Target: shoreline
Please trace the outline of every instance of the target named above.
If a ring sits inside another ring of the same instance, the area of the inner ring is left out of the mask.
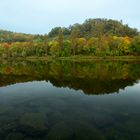
[[[0,58],[0,61],[38,61],[36,60],[43,61],[55,61],[60,60],[75,61],[140,61],[140,56],[88,56],[80,55],[76,55],[74,56],[64,57],[60,57],[54,58],[51,56],[45,57],[47,56],[42,57],[38,57],[34,56],[24,58],[20,57],[14,58]]]

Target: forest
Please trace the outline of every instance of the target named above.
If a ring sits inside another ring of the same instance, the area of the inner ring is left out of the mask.
[[[109,19],[88,19],[82,24],[75,24],[68,27],[56,27],[51,30],[48,34],[40,35],[35,35],[19,33],[12,32],[10,31],[0,30],[0,58],[12,58],[23,57],[23,58],[35,56],[40,57],[44,57],[51,56],[52,58],[63,57],[68,57],[77,55],[88,56],[140,56],[140,34],[138,30],[134,28],[130,28],[127,24],[123,24],[123,22]]]

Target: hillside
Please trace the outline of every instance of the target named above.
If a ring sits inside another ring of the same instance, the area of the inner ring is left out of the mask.
[[[60,28],[61,30],[62,28],[64,37],[66,38],[70,36],[73,30],[76,30],[78,38],[79,37],[83,37],[88,38],[92,37],[109,36],[119,36],[126,37],[124,36],[132,37],[137,36],[139,33],[137,29],[131,28],[127,25],[125,25],[121,22],[123,21],[119,21],[108,19],[103,19],[97,18],[99,19],[88,19],[82,24],[78,24],[78,23],[71,26],[71,24],[68,28],[64,27],[56,27],[51,30],[48,34],[49,39],[55,38],[59,34]],[[35,40],[43,40],[45,36],[41,35],[35,35],[20,33],[16,33],[11,31],[1,30],[0,28],[0,42],[29,42]]]
[[[0,29],[0,42],[24,42],[28,41],[26,42],[33,40],[34,36],[35,35],[20,33],[18,33],[10,31]]]
[[[78,55],[103,56],[121,56],[140,55],[140,35],[137,29],[130,28],[128,25],[124,25],[121,21],[102,19],[88,19],[82,24],[75,24],[67,28],[63,27],[57,27],[52,29],[48,34],[42,35],[33,35],[0,30],[0,57],[3,58],[32,57],[30,56],[45,57],[50,56],[54,58],[59,57],[66,57]]]
[[[106,35],[107,37],[108,35],[115,36],[120,36],[125,37],[123,36],[133,37],[137,35],[138,35],[138,33],[137,29],[130,28],[128,25],[124,25],[122,22],[122,21],[113,20],[109,19],[103,19],[97,18],[99,19],[92,19],[84,20],[86,21],[82,24],[75,24],[67,28],[63,27],[63,33],[65,36],[69,36],[74,28],[75,29],[76,29],[78,33],[78,36],[81,37],[89,38],[90,37],[98,37]],[[51,38],[56,37],[58,34],[61,27],[55,27],[49,32],[48,36]]]

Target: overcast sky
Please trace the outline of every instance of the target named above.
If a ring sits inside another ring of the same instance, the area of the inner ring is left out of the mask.
[[[51,29],[52,28],[58,26],[68,26],[71,24],[84,22],[85,19],[90,18],[108,18],[120,20],[122,19],[125,24],[126,22],[129,26],[137,28],[140,30],[140,0],[0,0],[0,28],[18,32],[43,34],[48,33]]]

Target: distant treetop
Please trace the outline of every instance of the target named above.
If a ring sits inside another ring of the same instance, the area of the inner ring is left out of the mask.
[[[79,37],[83,37],[87,38],[91,37],[108,36],[106,35],[119,36],[126,36],[133,37],[139,34],[136,28],[130,28],[127,24],[123,24],[122,20],[120,21],[109,19],[102,19],[98,18],[96,19],[88,19],[82,24],[78,24],[78,23],[68,27],[69,28],[66,28],[56,27],[51,30],[48,35],[51,38],[53,38],[57,36],[60,29],[62,29],[65,37],[69,36],[74,28],[76,28],[78,32]]]
[[[49,40],[56,38],[54,39],[56,39],[61,29],[65,38],[70,38],[71,35],[74,29],[76,32],[78,38],[83,37],[87,39],[93,37],[97,37],[99,38],[105,36],[113,36],[124,37],[128,36],[129,37],[133,37],[139,35],[139,34],[138,30],[134,28],[130,28],[126,23],[126,25],[121,21],[114,20],[110,19],[102,19],[98,18],[96,19],[87,19],[83,24],[79,24],[77,23],[73,25],[70,25],[68,28],[64,27],[56,27],[51,30],[48,34],[44,35],[35,35],[20,33],[13,32],[4,30],[0,30],[0,42],[8,42],[6,43],[15,42],[27,42],[38,41],[36,42],[44,41],[46,37],[45,36],[47,35]]]

